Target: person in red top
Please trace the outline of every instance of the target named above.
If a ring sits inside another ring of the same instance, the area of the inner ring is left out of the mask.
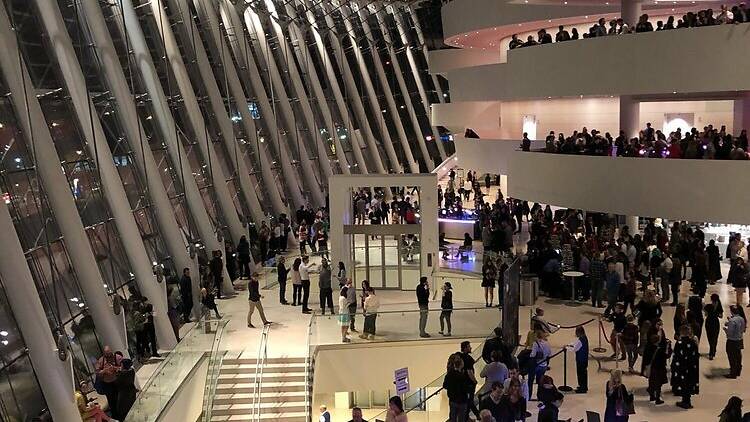
[[[678,159],[682,158],[682,149],[680,145],[680,143],[678,139],[673,139],[671,143],[669,145],[667,149],[667,154],[666,158],[673,159]]]
[[[299,227],[298,232],[298,236],[300,252],[304,256],[306,253],[306,248],[305,246],[308,241],[308,227],[306,223],[302,222]]]

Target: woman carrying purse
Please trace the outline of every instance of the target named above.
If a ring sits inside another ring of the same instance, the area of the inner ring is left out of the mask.
[[[604,417],[604,422],[628,422],[630,414],[635,414],[633,400],[633,396],[622,383],[622,372],[616,369],[611,372],[610,380],[606,383],[606,407]]]

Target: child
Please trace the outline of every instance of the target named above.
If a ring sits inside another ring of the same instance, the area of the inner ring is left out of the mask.
[[[576,341],[569,347],[572,347],[575,353],[576,369],[578,386],[574,391],[579,394],[587,393],[588,387],[588,374],[587,372],[589,356],[589,343],[583,326],[580,325],[575,328]]]
[[[625,352],[627,356],[628,368],[631,373],[635,372],[633,367],[638,356],[638,349],[640,334],[638,327],[635,323],[635,319],[631,314],[627,318],[627,322],[622,334],[622,342],[624,345]]]

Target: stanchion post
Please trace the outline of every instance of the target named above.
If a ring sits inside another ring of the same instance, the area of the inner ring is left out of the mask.
[[[563,381],[563,385],[557,388],[561,391],[566,392],[574,391],[573,390],[573,388],[567,385],[567,354],[568,348],[564,346],[563,351],[563,357],[564,361],[563,366],[564,364],[563,373],[564,378]]]
[[[602,347],[602,338],[603,326],[601,320],[601,316],[599,319],[598,341],[598,347],[594,348],[593,351],[598,353],[602,353],[606,352],[606,349]]]

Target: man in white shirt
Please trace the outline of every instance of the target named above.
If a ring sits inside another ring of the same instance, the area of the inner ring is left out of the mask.
[[[310,291],[310,277],[309,272],[314,268],[314,264],[309,263],[309,256],[302,256],[302,262],[299,267],[299,271],[301,283],[303,291],[302,309],[302,313],[309,314],[311,311],[308,306],[308,303]]]

